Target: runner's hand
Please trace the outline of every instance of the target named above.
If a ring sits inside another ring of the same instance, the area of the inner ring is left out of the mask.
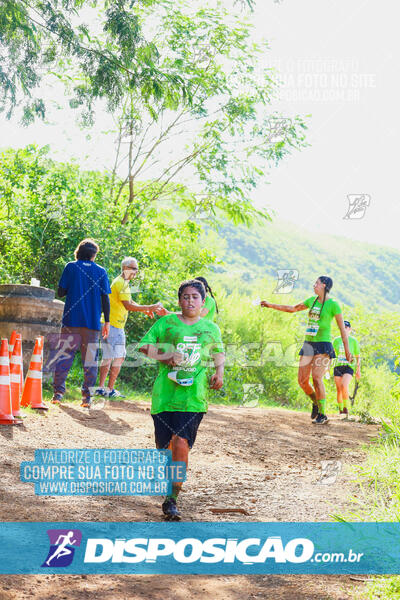
[[[175,366],[179,366],[184,360],[184,355],[180,352],[174,352],[171,357],[167,362],[168,365],[173,367]]]
[[[210,388],[213,389],[217,390],[221,389],[221,388],[223,384],[223,378],[216,373],[212,375],[210,381]]]
[[[154,312],[151,310],[147,310],[142,314],[145,314],[147,317],[154,318]]]
[[[151,306],[152,310],[159,316],[164,316],[169,313],[168,312],[163,306],[161,302],[159,302]]]
[[[356,379],[359,380],[360,380],[361,376],[360,370],[357,370],[356,373]]]
[[[104,323],[102,327],[102,338],[105,339],[109,336],[110,328],[110,323],[108,322],[106,323]]]
[[[351,353],[349,352],[345,352],[346,358],[346,360],[350,363],[352,363],[353,359],[353,357]]]
[[[261,301],[260,304],[260,306],[264,307],[269,308],[269,303],[266,301]]]

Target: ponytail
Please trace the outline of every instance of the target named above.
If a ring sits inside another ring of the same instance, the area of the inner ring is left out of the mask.
[[[218,307],[217,303],[210,286],[205,278],[198,276],[200,277],[196,277],[195,279],[203,283],[204,286],[207,293],[208,292],[210,294],[214,301],[216,306],[216,311],[218,314]]]

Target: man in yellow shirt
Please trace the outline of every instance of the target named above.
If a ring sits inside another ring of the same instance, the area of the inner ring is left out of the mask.
[[[103,340],[102,345],[102,349],[103,357],[100,370],[99,388],[95,391],[96,395],[106,396],[112,398],[119,397],[123,397],[121,393],[114,389],[115,383],[126,355],[126,341],[124,328],[128,315],[129,311],[142,312],[153,318],[154,312],[159,315],[165,315],[166,311],[160,302],[150,305],[140,305],[132,300],[129,284],[136,276],[138,272],[138,264],[135,258],[131,257],[127,257],[122,260],[121,267],[121,274],[115,278],[111,285],[110,304],[110,331],[107,339]],[[104,387],[108,372],[109,374],[108,389]]]

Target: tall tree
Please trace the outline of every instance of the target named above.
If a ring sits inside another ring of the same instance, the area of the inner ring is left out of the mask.
[[[297,116],[285,118],[272,111],[270,105],[277,85],[268,68],[264,67],[268,47],[266,43],[257,44],[252,41],[253,27],[243,19],[243,14],[229,12],[219,4],[217,8],[197,8],[178,1],[153,17],[153,43],[160,53],[159,67],[162,72],[179,72],[186,91],[185,97],[172,89],[145,97],[127,84],[122,105],[111,107],[117,128],[116,156],[110,188],[110,199],[124,224],[131,217],[143,216],[150,207],[171,197],[194,218],[213,217],[220,211],[235,222],[248,222],[255,216],[268,217],[267,210],[256,210],[252,203],[252,192],[258,183],[266,177],[269,166],[276,164],[292,150],[305,145],[304,120]],[[138,16],[142,22],[149,22],[149,10],[137,9]],[[81,94],[91,94],[90,85],[82,84]]]

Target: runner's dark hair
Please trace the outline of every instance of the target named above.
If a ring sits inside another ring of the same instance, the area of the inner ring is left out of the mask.
[[[217,303],[210,286],[209,285],[207,281],[204,277],[198,276],[200,277],[196,277],[195,279],[202,282],[205,288],[206,292],[209,292],[211,296],[214,300],[216,305],[216,311],[218,314],[218,307]]]
[[[75,259],[78,260],[89,260],[98,253],[99,249],[98,244],[94,240],[90,238],[86,238],[79,243],[74,253]]]
[[[181,283],[179,288],[178,291],[178,298],[180,299],[184,289],[190,286],[196,288],[199,292],[203,300],[205,299],[206,293],[205,287],[202,282],[196,279],[192,279],[190,280],[186,280]]]
[[[320,315],[321,315],[324,305],[326,297],[326,296],[330,291],[333,285],[333,281],[330,277],[326,276],[319,276],[318,279],[319,279],[321,283],[325,284],[323,301],[321,306]],[[318,295],[314,301],[310,309],[309,314],[310,315],[318,299]]]

